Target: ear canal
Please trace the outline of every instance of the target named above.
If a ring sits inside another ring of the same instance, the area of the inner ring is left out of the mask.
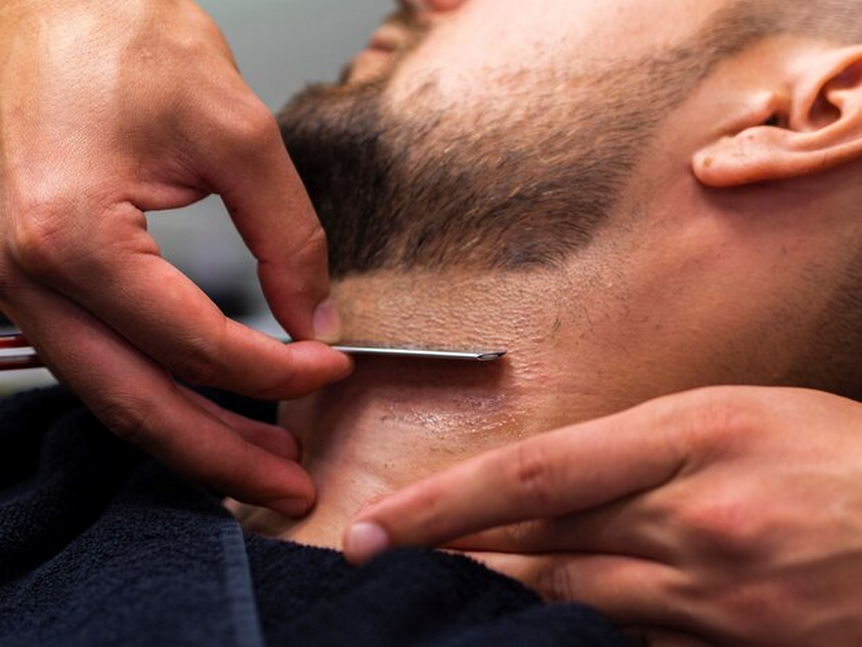
[[[835,61],[828,74],[818,76],[815,69],[803,77],[801,83],[805,88],[797,102],[798,112],[793,120],[797,129],[801,131],[813,131],[828,127],[840,119],[844,110],[849,107],[854,97],[862,86],[862,62],[855,57],[862,54],[852,50],[853,54],[849,59],[839,58]]]
[[[856,94],[862,85],[862,61],[853,61],[846,65],[836,68],[834,75],[829,81],[821,86],[812,83],[812,95],[808,100],[801,104],[802,110],[797,120],[798,129],[802,131],[814,131],[826,128],[837,122],[841,119],[843,112],[851,107]]]
[[[791,179],[826,172],[862,158],[862,46],[826,52],[797,54],[795,73],[788,72],[784,80],[766,79],[774,89],[785,85],[789,91],[784,106],[775,98],[765,118],[741,100],[740,117],[732,131],[720,133],[715,140],[696,153],[692,160],[692,170],[699,181],[706,186],[724,188],[756,183]]]
[[[811,125],[816,129],[824,128],[836,122],[841,116],[840,110],[833,104],[829,101],[827,97],[821,94],[817,98],[810,112],[808,119]]]

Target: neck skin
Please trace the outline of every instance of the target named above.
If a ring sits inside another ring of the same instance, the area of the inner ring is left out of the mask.
[[[724,104],[713,98],[745,84],[750,65],[732,85],[724,74],[705,84],[663,126],[652,147],[656,152],[632,175],[631,189],[616,213],[564,267],[520,273],[484,273],[455,268],[435,273],[389,271],[347,278],[333,285],[333,297],[345,320],[345,340],[386,344],[509,349],[502,364],[469,366],[407,360],[361,359],[353,376],[305,400],[283,404],[280,421],[301,439],[304,465],[318,486],[318,501],[310,516],[296,523],[266,511],[240,511],[247,528],[312,545],[337,548],[346,523],[366,502],[492,447],[621,410],[654,397],[719,384],[787,385],[832,390],[845,379],[844,393],[853,397],[859,394],[858,367],[839,367],[831,348],[842,348],[841,335],[824,345],[823,322],[833,317],[835,288],[856,257],[861,234],[854,215],[859,200],[855,168],[786,183],[747,186],[725,191],[705,189],[693,176],[687,161],[716,135],[715,124],[725,123]]]
[[[535,274],[506,277],[448,275],[381,275],[350,279],[336,285],[333,295],[347,323],[346,337],[374,343],[510,350],[505,360],[494,364],[472,364],[394,359],[360,359],[351,378],[301,402],[282,405],[281,422],[297,434],[303,446],[303,463],[317,484],[319,497],[313,513],[305,520],[282,529],[281,536],[304,543],[337,547],[345,522],[369,499],[392,491],[416,479],[491,447],[559,426],[574,415],[589,418],[600,404],[589,402],[595,390],[582,375],[563,376],[562,351],[571,343],[565,322],[577,315],[571,311],[571,288],[563,281]],[[583,392],[576,413],[572,393]]]
[[[513,275],[389,273],[350,278],[335,285],[333,296],[345,317],[347,339],[394,344],[509,349],[508,357],[498,365],[473,365],[377,359],[359,360],[353,377],[303,401],[283,405],[280,422],[298,435],[303,446],[303,463],[318,486],[317,506],[306,519],[296,522],[272,517],[257,529],[305,544],[337,548],[348,520],[368,501],[490,448],[572,423],[606,415],[660,395],[713,384],[794,384],[792,349],[803,349],[825,302],[822,295],[794,294],[788,287],[801,284],[784,274],[783,288],[776,288],[776,266],[763,262],[775,245],[767,226],[740,232],[705,218],[696,226],[668,229],[655,225],[634,236],[601,237],[564,270]],[[792,264],[807,253],[797,245],[796,259],[785,259],[781,273],[800,272]]]

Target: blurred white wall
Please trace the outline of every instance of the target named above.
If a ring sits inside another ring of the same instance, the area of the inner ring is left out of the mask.
[[[244,77],[254,91],[274,111],[280,108],[290,96],[310,82],[335,80],[346,62],[361,50],[382,18],[396,7],[394,0],[197,0],[219,24],[232,48]],[[149,215],[150,227],[165,255],[218,301],[229,308],[264,310],[265,306],[254,276],[254,263],[239,239],[218,199],[213,197],[184,210]]]

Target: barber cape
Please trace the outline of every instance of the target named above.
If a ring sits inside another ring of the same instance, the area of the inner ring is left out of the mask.
[[[577,605],[544,605],[532,591],[465,558],[428,551],[395,551],[359,569],[348,565],[339,553],[245,534],[213,493],[177,475],[108,433],[77,399],[61,387],[16,396],[0,402],[0,646],[231,645],[250,647],[269,645],[522,645],[621,646],[628,644],[598,613]]]

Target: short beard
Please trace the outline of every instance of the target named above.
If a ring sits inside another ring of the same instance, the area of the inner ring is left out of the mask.
[[[383,85],[371,85],[349,93],[321,88],[310,89],[286,107],[279,117],[284,140],[328,234],[332,274],[336,277],[382,269],[440,269],[451,267],[509,270],[554,266],[591,241],[599,226],[608,219],[655,125],[654,112],[611,98],[560,109],[552,104],[558,97],[541,94],[541,87],[518,90],[518,96],[531,96],[536,108],[528,112],[529,124],[501,118],[488,123],[474,123],[456,110],[427,111],[420,119],[402,120],[384,110]],[[537,125],[534,115],[559,116],[558,123]],[[452,132],[452,124],[463,125],[463,134]],[[416,96],[413,101],[425,105],[425,97]]]
[[[760,38],[760,31],[741,32],[733,13],[672,51],[591,67],[589,76],[578,76],[564,68],[512,70],[486,80],[488,86],[502,89],[503,100],[489,106],[440,105],[435,78],[430,78],[410,98],[411,115],[394,114],[385,101],[389,78],[360,87],[313,87],[288,104],[279,117],[283,137],[328,234],[333,277],[384,269],[440,269],[454,267],[509,271],[561,265],[574,253],[590,243],[617,208],[638,164],[647,155],[657,128],[718,63]]]

